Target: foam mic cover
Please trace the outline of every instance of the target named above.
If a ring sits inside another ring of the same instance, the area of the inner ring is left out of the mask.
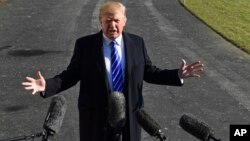
[[[180,125],[183,129],[197,138],[203,141],[208,141],[210,137],[213,133],[213,130],[205,123],[195,118],[191,115],[184,114],[181,118],[179,122]]]
[[[166,138],[161,130],[161,128],[159,124],[151,117],[150,116],[144,109],[140,109],[136,111],[136,117],[138,122],[147,133],[148,133],[152,136],[158,138],[162,140],[166,140]]]
[[[109,95],[108,106],[108,119],[110,126],[116,129],[120,129],[125,126],[126,120],[126,103],[125,98],[123,93],[117,92],[115,91]]]
[[[63,96],[59,95],[61,96],[56,96],[52,98],[47,114],[47,115],[44,122],[43,127],[50,135],[55,135],[53,134],[58,133],[63,121],[65,113],[67,108],[67,104],[66,100]]]

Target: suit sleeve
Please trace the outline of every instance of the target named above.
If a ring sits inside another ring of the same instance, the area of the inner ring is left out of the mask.
[[[69,65],[68,66],[66,70],[52,78],[46,79],[46,88],[44,93],[42,97],[46,98],[56,94],[69,88],[75,85],[80,79],[80,64],[81,60],[80,53],[80,47],[78,39],[75,44],[75,47],[74,52]]]
[[[178,74],[178,69],[170,69],[172,70],[166,69],[161,69],[152,64],[152,63],[149,56],[148,56],[147,52],[143,39],[142,40],[142,44],[144,56],[145,63],[144,74],[144,80],[149,83],[165,85],[176,86],[182,86],[183,84]]]

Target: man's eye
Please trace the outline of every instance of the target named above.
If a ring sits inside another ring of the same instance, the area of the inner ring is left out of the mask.
[[[119,23],[120,21],[121,20],[118,19],[114,20],[114,22]]]
[[[108,23],[112,21],[111,19],[104,20],[106,21],[104,22]]]
[[[119,23],[121,21],[118,19],[106,19],[105,22],[108,23],[112,22],[113,20],[115,23]]]

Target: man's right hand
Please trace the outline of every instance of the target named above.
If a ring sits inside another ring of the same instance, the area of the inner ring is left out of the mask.
[[[32,90],[32,93],[33,95],[37,93],[37,92],[41,92],[45,91],[46,83],[46,82],[43,76],[42,76],[40,71],[38,71],[37,74],[37,78],[35,79],[31,77],[26,77],[27,82],[26,80],[26,82],[22,82],[22,84],[26,90]]]

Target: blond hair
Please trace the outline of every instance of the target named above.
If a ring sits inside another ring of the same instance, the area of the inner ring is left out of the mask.
[[[103,16],[103,15],[107,14],[111,14],[109,13],[114,14],[118,12],[118,11],[123,12],[121,13],[125,16],[123,17],[126,17],[126,9],[124,5],[122,3],[113,1],[110,1],[105,3],[100,7],[99,18],[100,20]]]

